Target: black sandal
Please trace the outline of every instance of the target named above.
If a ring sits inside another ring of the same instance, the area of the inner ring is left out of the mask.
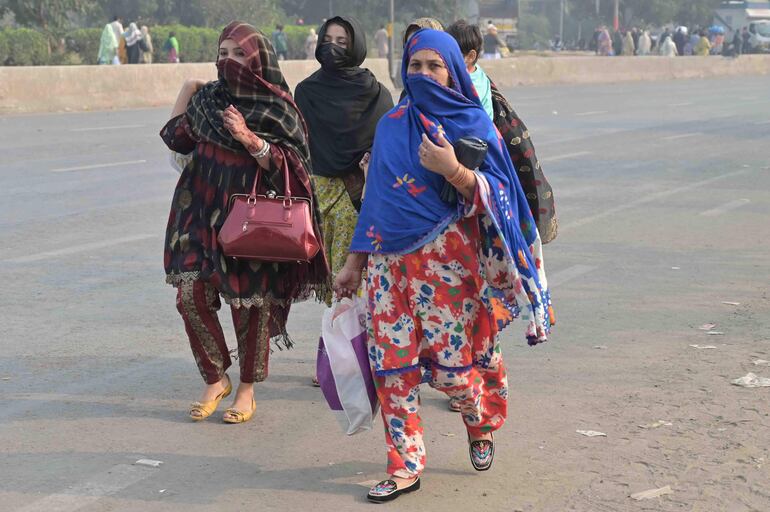
[[[397,483],[391,479],[384,480],[375,485],[369,492],[367,495],[367,499],[371,502],[376,503],[384,503],[394,500],[402,494],[404,494],[416,491],[420,489],[420,479],[418,476],[413,483],[406,487],[401,489],[398,489]]]
[[[471,462],[475,470],[480,471],[485,471],[490,469],[494,459],[495,449],[493,440],[481,440],[471,441],[469,433],[468,437],[469,443],[469,453]]]

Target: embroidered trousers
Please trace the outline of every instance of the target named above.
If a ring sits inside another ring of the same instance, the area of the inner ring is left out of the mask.
[[[176,298],[177,309],[183,318],[192,351],[203,379],[209,384],[216,383],[224,377],[224,373],[232,364],[231,358],[217,313],[221,306],[219,295],[215,287],[204,281],[197,280],[190,282],[184,282],[179,285]],[[269,345],[272,331],[271,326],[271,315],[289,313],[278,306],[269,306],[261,307],[254,306],[241,308],[230,307],[237,339],[241,382],[248,383],[264,381],[268,375]]]

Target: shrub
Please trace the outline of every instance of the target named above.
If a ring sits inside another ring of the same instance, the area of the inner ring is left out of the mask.
[[[310,28],[316,28],[313,26],[308,26],[288,25],[284,27],[284,32],[286,33],[289,50],[289,59],[306,59],[305,46],[305,42],[309,34]],[[266,33],[269,37],[272,33],[271,31]]]
[[[150,28],[154,47],[154,62],[167,62],[167,53],[163,48],[170,32],[175,32],[180,48],[179,53],[181,62],[211,62],[216,60],[218,39],[221,32],[212,28],[194,27],[188,27],[180,25],[159,25]]]
[[[30,29],[20,28],[3,31],[8,45],[7,55],[4,64],[20,66],[29,65],[45,65],[49,63],[50,57],[48,42],[46,37],[41,33]]]
[[[71,52],[79,55],[80,59],[83,64],[97,64],[99,48],[103,29],[93,28],[91,29],[81,29],[75,30],[66,34],[65,39],[67,52]],[[61,59],[65,62],[76,62],[71,58]]]
[[[5,31],[0,31],[0,65],[4,65],[8,57],[9,51],[9,47],[8,38]]]

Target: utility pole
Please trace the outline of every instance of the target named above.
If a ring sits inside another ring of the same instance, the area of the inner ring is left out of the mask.
[[[390,0],[389,4],[390,26],[390,42],[389,46],[388,59],[389,74],[392,80],[395,75],[394,65],[395,41],[395,13],[394,4],[395,0]]]
[[[561,0],[560,5],[559,31],[559,38],[562,44],[563,44],[564,40],[563,34],[564,30],[564,22],[565,4],[565,0]]]
[[[614,30],[617,31],[619,30],[619,0],[614,0],[614,7],[613,24]]]

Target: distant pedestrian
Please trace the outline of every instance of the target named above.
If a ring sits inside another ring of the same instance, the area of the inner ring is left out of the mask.
[[[711,44],[707,36],[705,31],[701,31],[699,35],[699,40],[694,49],[694,55],[699,56],[710,56]]]
[[[598,43],[601,32],[601,27],[597,27],[594,31],[589,47],[589,49],[599,56],[599,47]]]
[[[110,23],[105,25],[101,35],[97,61],[98,64],[103,65],[120,64],[119,60],[117,56],[118,43],[118,39],[115,34],[112,24]]]
[[[198,401],[191,405],[188,416],[195,421],[205,420],[233,390],[227,371],[232,360],[217,313],[223,300],[230,306],[237,342],[240,377],[234,402],[221,418],[227,423],[244,423],[255,414],[254,383],[267,379],[271,342],[290,348],[292,344],[287,332],[287,321],[291,305],[315,295],[325,296],[329,288],[328,268],[323,247],[310,262],[265,262],[228,255],[217,241],[227,217],[229,199],[235,194],[247,195],[255,186],[258,194],[291,189],[291,197],[317,205],[310,180],[308,140],[303,122],[267,37],[248,24],[233,21],[222,31],[217,48],[217,68],[220,79],[215,81],[188,80],[180,91],[170,119],[161,131],[161,137],[173,152],[193,155],[176,184],[166,231],[164,258],[166,281],[177,288],[176,306],[182,318],[199,371],[206,384]],[[309,228],[320,242],[321,236],[316,208]],[[255,203],[257,219],[261,218],[261,203]],[[284,184],[283,168],[290,182]]]
[[[636,52],[632,33],[628,30],[623,37],[622,56],[634,56]]]
[[[743,52],[743,41],[740,30],[736,30],[733,37],[732,42],[732,52],[734,56],[740,56]]]
[[[655,45],[655,50],[658,54],[659,52],[660,46],[667,37],[672,37],[671,30],[670,32],[669,28],[665,28],[665,29],[662,34],[660,34]]]
[[[725,42],[725,36],[723,32],[721,33],[716,33],[713,38],[712,44],[712,48],[711,53],[715,55],[722,54]]]
[[[615,30],[612,35],[612,43],[613,55],[618,56],[622,55],[624,40],[623,36],[620,30]]]
[[[747,27],[743,27],[741,34],[742,44],[742,53],[748,54],[752,53],[753,49],[751,45],[751,35],[749,32]]]
[[[646,56],[650,54],[651,50],[652,43],[650,35],[648,30],[643,30],[639,38],[639,43],[637,49],[637,55],[642,56]]]
[[[142,33],[134,22],[132,22],[124,34],[124,36],[126,43],[126,49],[128,64],[138,64],[141,56],[141,49],[139,45],[142,37]]]
[[[167,62],[172,63],[180,63],[180,46],[174,31],[170,31],[168,37],[164,43],[162,50],[166,53],[167,57]]]
[[[483,39],[484,52],[483,59],[500,59],[501,55],[500,48],[503,46],[499,38],[497,29],[495,25],[489,24],[487,29],[487,33]]]
[[[124,29],[122,22],[122,18],[118,16],[113,16],[113,20],[110,24],[115,34],[115,37],[118,42],[123,35]]]
[[[305,44],[305,52],[307,60],[311,60],[315,59],[315,53],[318,42],[318,36],[314,28],[310,28],[309,33],[306,39]]]
[[[387,31],[384,25],[382,25],[379,30],[375,33],[374,38],[376,47],[380,58],[387,58],[389,51],[389,36]]]
[[[688,40],[688,31],[687,27],[679,26],[676,30],[673,36],[673,43],[676,45],[677,55],[684,56],[685,46]]]
[[[280,60],[288,60],[288,44],[287,37],[284,31],[284,26],[280,24],[276,24],[276,30],[272,34],[272,41],[276,54]]]
[[[597,54],[601,56],[609,56],[613,55],[612,39],[609,32],[608,28],[606,26],[602,26],[597,37]]]
[[[700,38],[699,31],[694,30],[689,36],[685,45],[684,54],[687,56],[693,56],[695,51],[695,47],[699,44]]]
[[[151,35],[147,26],[142,26],[141,29],[142,36],[140,41],[141,57],[141,62],[145,64],[152,64],[153,60],[153,55],[154,49]]]
[[[672,36],[667,36],[659,46],[659,55],[666,57],[676,57],[678,54],[677,48],[675,44],[672,40]]]

